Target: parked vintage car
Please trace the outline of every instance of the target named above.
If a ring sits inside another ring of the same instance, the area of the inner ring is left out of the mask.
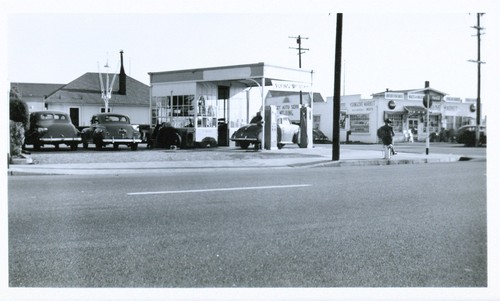
[[[91,119],[91,126],[82,130],[82,139],[83,147],[86,149],[90,143],[95,144],[95,148],[99,150],[111,143],[116,150],[120,144],[129,146],[133,150],[137,150],[138,144],[142,141],[140,132],[138,127],[131,125],[129,117],[125,115],[112,113],[95,114]]]
[[[72,124],[70,116],[66,113],[57,111],[39,111],[30,113],[30,126],[25,136],[25,144],[33,145],[34,150],[39,150],[41,146],[49,144],[49,145],[53,145],[58,149],[60,144],[64,144],[70,146],[72,150],[76,150],[78,148],[78,144],[81,142],[80,131]]]
[[[457,132],[456,139],[457,143],[463,144],[466,146],[475,146],[476,137],[475,134],[476,129],[476,125],[467,125],[460,127]],[[481,145],[485,145],[486,143],[486,126],[480,126],[480,135],[479,144]]]
[[[321,130],[317,129],[313,129],[313,143],[329,143],[331,142],[328,138]]]
[[[237,146],[239,145],[242,149],[247,149],[251,143],[255,148],[259,148],[262,140],[262,132],[263,126],[261,121],[256,123],[251,123],[240,128],[232,134],[231,140],[236,142]],[[292,144],[299,143],[299,126],[291,123],[288,116],[282,115],[277,115],[277,140],[279,149],[283,148],[287,144]]]

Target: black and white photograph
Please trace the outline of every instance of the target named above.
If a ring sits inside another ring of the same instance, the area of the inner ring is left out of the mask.
[[[0,235],[0,300],[465,300],[500,300],[498,176],[497,166],[498,122],[494,114],[498,110],[500,57],[500,1],[329,1],[279,0],[105,1],[7,0],[2,5],[2,86],[10,101],[1,112],[4,162]]]

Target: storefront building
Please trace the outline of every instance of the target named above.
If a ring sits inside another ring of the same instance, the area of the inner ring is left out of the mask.
[[[391,119],[395,134],[395,142],[408,141],[410,130],[415,141],[425,141],[428,136],[432,139],[449,139],[460,126],[470,124],[476,124],[475,99],[463,99],[455,97],[449,97],[446,93],[430,88],[426,90],[421,89],[409,90],[387,91],[373,94],[371,99],[362,99],[360,95],[341,96],[340,141],[347,142],[377,143],[378,139],[376,133],[377,129],[384,124],[386,118]],[[313,112],[313,122],[314,126],[324,132],[328,137],[332,138],[333,110],[333,97],[327,97],[327,103],[316,103]],[[429,130],[427,133],[427,110],[423,104],[423,99],[427,90],[432,102],[429,111]]]

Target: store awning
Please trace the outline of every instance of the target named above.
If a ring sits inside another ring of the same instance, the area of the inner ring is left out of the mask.
[[[404,106],[404,108],[408,113],[408,115],[425,115],[426,113],[426,109],[422,106]]]

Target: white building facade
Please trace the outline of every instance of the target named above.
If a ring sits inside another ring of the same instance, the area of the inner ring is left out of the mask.
[[[432,102],[429,112],[429,128],[427,132],[427,110],[423,105],[424,89],[410,90],[388,91],[373,94],[371,99],[362,99],[360,95],[341,96],[340,141],[345,142],[378,143],[378,138],[376,134],[378,128],[383,125],[386,118],[391,119],[395,134],[395,142],[407,141],[410,130],[415,141],[425,141],[428,136],[438,141],[448,140],[461,125],[476,124],[476,99],[464,99],[453,97],[449,97],[444,93],[434,89],[427,89]],[[323,103],[315,103],[313,114],[313,121],[314,127],[321,130],[331,139],[333,126],[333,97],[327,97],[327,101]]]

